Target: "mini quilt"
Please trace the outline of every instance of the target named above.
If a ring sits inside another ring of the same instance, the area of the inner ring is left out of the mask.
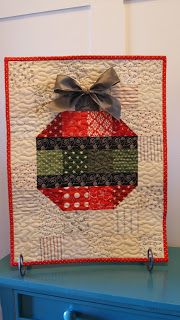
[[[5,58],[5,70],[7,130],[8,183],[9,193],[11,260],[11,265],[17,265],[18,257],[22,254],[26,265],[36,264],[82,262],[130,262],[147,261],[147,251],[151,248],[156,262],[168,261],[166,233],[167,184],[166,105],[166,57],[156,56],[73,56],[71,57],[47,57]]]

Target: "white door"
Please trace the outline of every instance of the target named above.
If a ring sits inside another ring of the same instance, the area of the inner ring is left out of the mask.
[[[39,56],[86,55],[90,54],[103,55],[119,55],[124,53],[124,39],[123,0],[45,0],[41,1],[35,0],[28,1],[20,0],[8,0],[0,2],[0,106],[0,259],[9,252],[9,227],[8,204],[6,161],[6,136],[5,113],[3,62],[5,56]]]

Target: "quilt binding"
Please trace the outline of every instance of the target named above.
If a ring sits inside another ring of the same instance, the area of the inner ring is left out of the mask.
[[[13,208],[12,182],[11,173],[11,150],[10,152],[11,144],[10,121],[10,117],[9,90],[9,67],[8,63],[11,61],[36,61],[59,60],[87,60],[94,59],[102,60],[100,59],[113,60],[162,60],[163,64],[162,69],[162,99],[163,129],[163,183],[164,199],[163,226],[163,236],[164,258],[154,258],[155,263],[168,262],[168,254],[167,237],[166,233],[167,229],[166,221],[167,211],[167,138],[166,115],[166,69],[167,61],[166,56],[157,56],[119,55],[121,56],[113,55],[81,55],[79,56],[50,56],[42,57],[44,56],[34,57],[5,57],[4,60],[5,82],[6,106],[6,120],[7,142],[7,165],[8,187],[9,214],[10,226],[10,264],[13,266],[18,266],[18,262],[14,261],[14,231]],[[24,265],[35,265],[58,264],[74,263],[109,262],[120,262],[124,263],[133,262],[147,262],[149,258],[115,258],[77,258],[73,259],[53,260],[24,261]]]

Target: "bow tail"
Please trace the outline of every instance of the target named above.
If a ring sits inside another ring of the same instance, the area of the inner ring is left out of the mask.
[[[121,115],[121,107],[120,103],[118,99],[114,97],[111,97],[112,104],[111,104],[107,110],[107,112],[111,114],[112,116],[113,117],[117,119],[118,120],[120,119]]]
[[[100,106],[101,110],[102,110],[109,113],[110,114],[119,121],[121,114],[121,107],[120,102],[117,98],[113,97],[107,93],[97,94],[92,93],[91,96],[92,99]]]
[[[48,104],[48,108],[52,111],[57,112],[71,111],[75,111],[75,108],[81,98],[81,94],[78,92],[79,93],[74,92],[76,93],[65,92],[61,92],[60,94],[59,92],[59,97],[56,99],[52,101]]]
[[[69,105],[63,103],[63,100],[65,99],[58,98],[54,100],[48,104],[48,109],[53,112],[59,112],[70,111],[74,111],[75,109],[74,107],[70,107]]]

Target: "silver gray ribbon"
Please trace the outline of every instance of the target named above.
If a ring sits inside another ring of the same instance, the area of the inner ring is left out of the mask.
[[[120,81],[116,72],[112,67],[105,71],[89,89],[85,89],[80,86],[75,79],[68,76],[57,75],[54,92],[59,94],[58,98],[49,103],[48,107],[53,111],[59,112],[68,111],[97,111],[102,110],[107,112],[115,118],[119,120],[121,113],[121,107],[120,102],[117,98],[113,97],[110,93],[113,86],[120,82]]]

